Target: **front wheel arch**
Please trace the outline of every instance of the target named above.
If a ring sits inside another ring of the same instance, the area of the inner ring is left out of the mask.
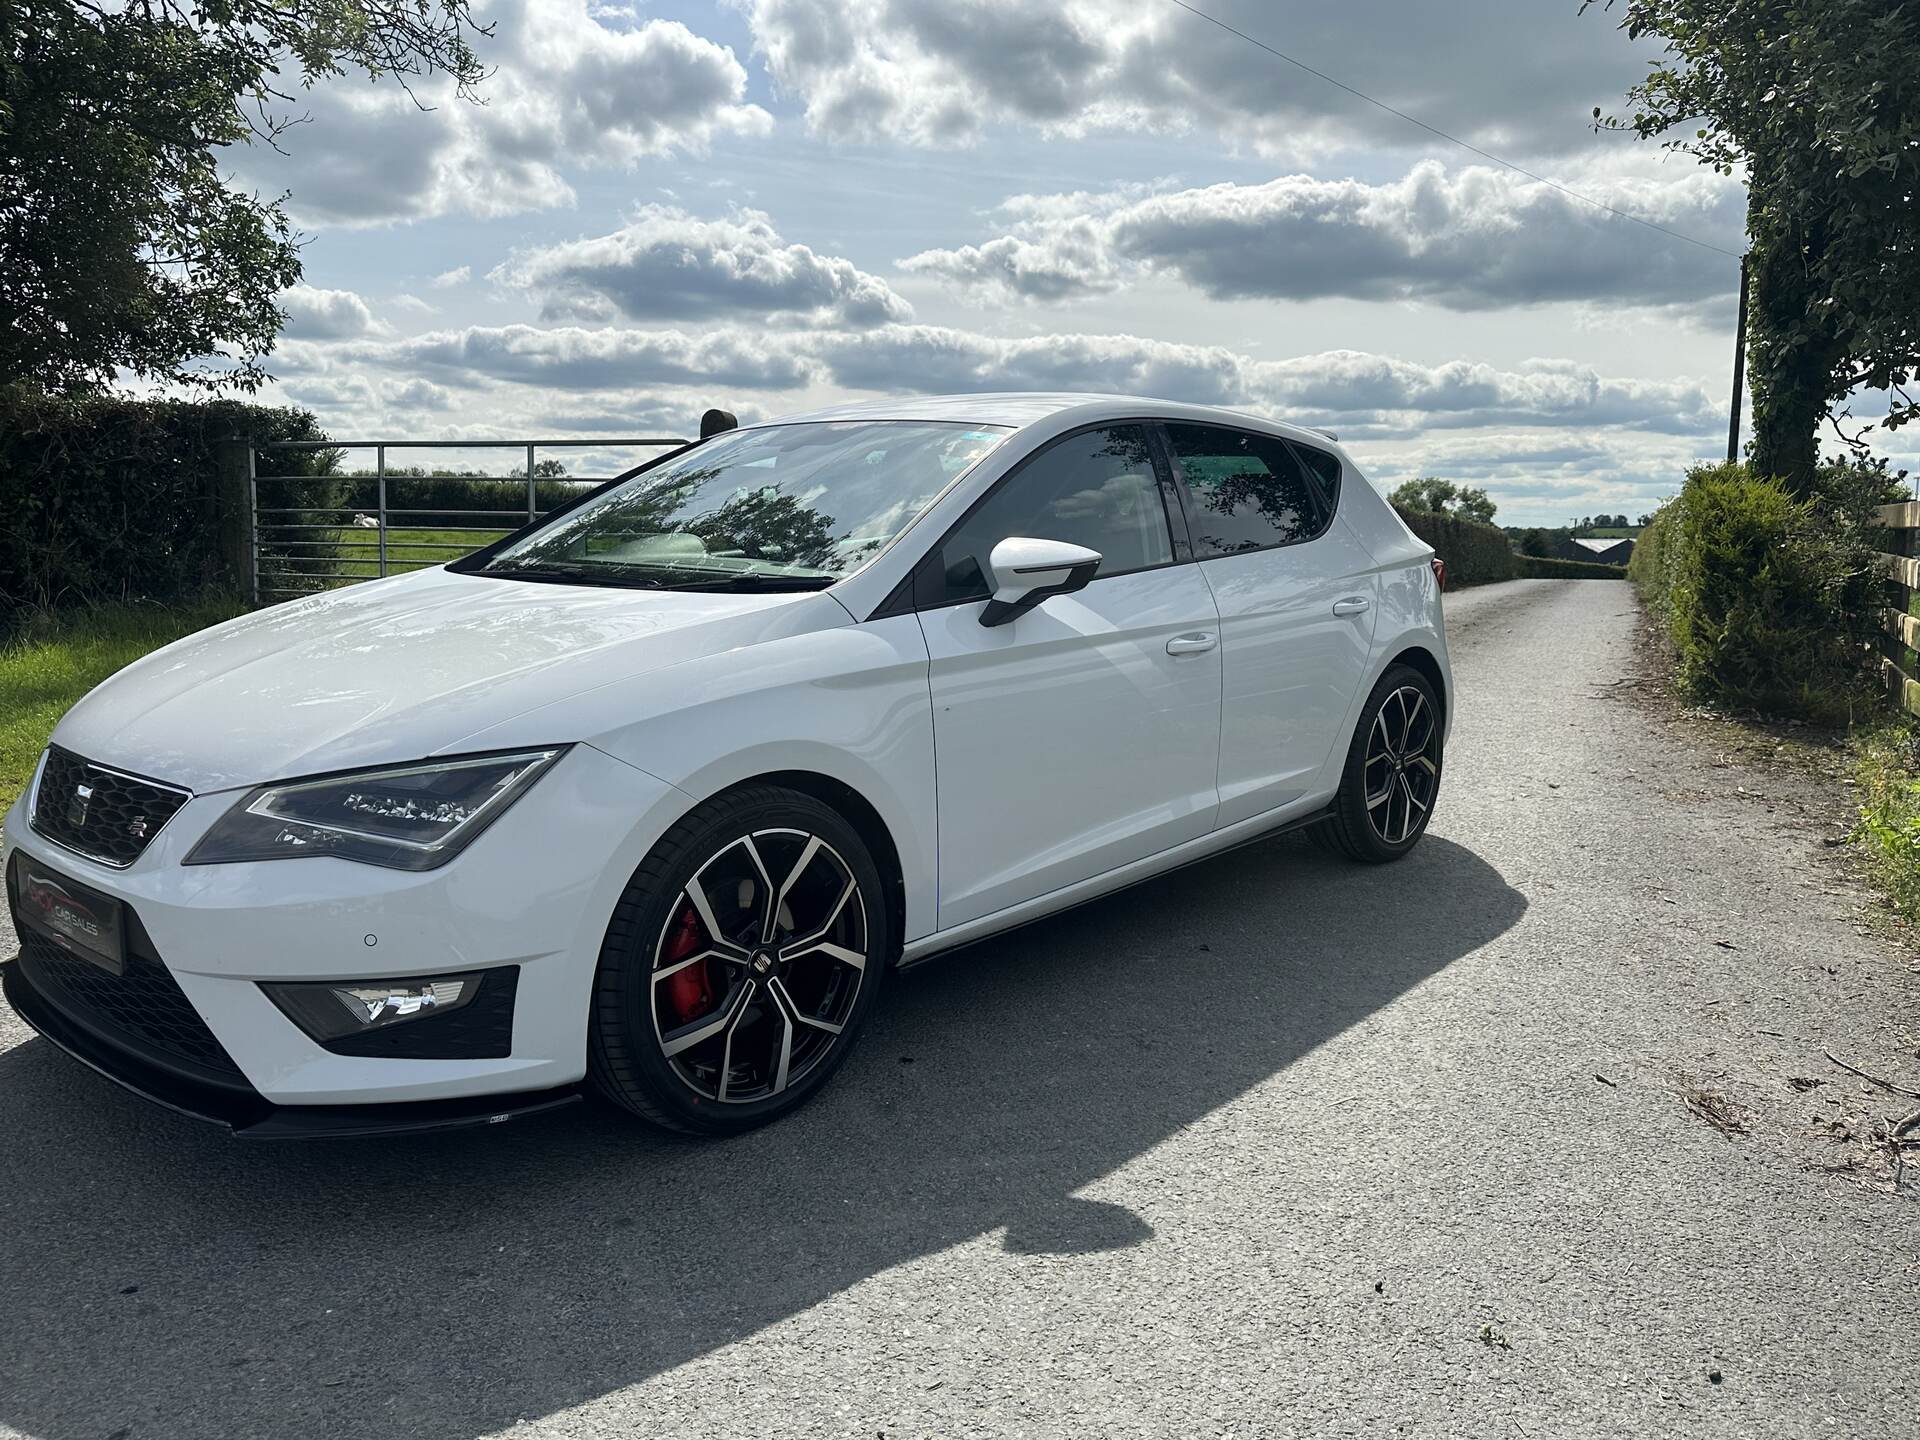
[[[887,959],[890,966],[897,964],[906,926],[906,889],[903,865],[892,833],[877,808],[854,786],[818,771],[788,770],[762,773],[728,785],[688,807],[689,811],[748,789],[774,786],[808,795],[836,811],[861,837],[882,877],[895,953]]]

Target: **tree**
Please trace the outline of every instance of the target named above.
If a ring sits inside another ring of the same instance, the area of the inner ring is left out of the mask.
[[[291,121],[292,89],[351,68],[401,82],[446,74],[469,99],[484,74],[468,40],[485,31],[471,20],[467,0],[300,0],[0,0],[0,312],[0,382],[60,391],[98,389],[120,373],[207,389],[255,389],[265,376],[261,364],[284,320],[275,298],[300,275],[299,249],[282,204],[236,190],[221,171],[220,152],[251,140],[272,143]]]
[[[1497,507],[1485,490],[1480,488],[1461,488],[1458,495],[1455,512],[1463,518],[1485,524],[1492,524]]]
[[[1458,498],[1459,488],[1451,482],[1435,477],[1423,477],[1404,482],[1393,491],[1389,497],[1392,504],[1403,508],[1438,513],[1446,513],[1448,505]]]
[[[1553,546],[1547,531],[1538,527],[1532,527],[1523,532],[1519,546],[1521,553],[1535,557],[1550,557],[1553,553]]]
[[[1462,487],[1438,477],[1423,477],[1402,483],[1389,496],[1391,503],[1402,508],[1446,515],[1491,524],[1497,507],[1484,489]]]
[[[1630,36],[1657,35],[1668,49],[1628,96],[1635,109],[1627,120],[1595,118],[1597,124],[1664,141],[1726,174],[1744,173],[1749,187],[1749,374],[1754,398],[1750,464],[1758,473],[1782,477],[1797,496],[1814,488],[1821,420],[1840,421],[1846,398],[1860,387],[1891,392],[1887,428],[1897,427],[1920,414],[1906,388],[1920,364],[1920,144],[1920,7],[1887,0],[1621,0],[1621,24]]]

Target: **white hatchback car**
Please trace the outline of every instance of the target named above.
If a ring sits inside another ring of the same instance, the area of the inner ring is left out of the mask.
[[[1438,561],[1322,434],[1212,409],[1125,398],[1013,394],[882,401],[733,430],[677,452],[456,564],[278,605],[158,650],[96,689],[60,722],[29,791],[6,820],[5,873],[23,953],[3,968],[6,997],[54,1044],[142,1094],[253,1136],[393,1131],[495,1121],[577,1100],[587,1085],[645,1119],[684,1131],[727,1134],[778,1116],[817,1091],[846,1056],[889,971],[1258,837],[1299,826],[1360,861],[1395,860],[1418,842],[1435,803],[1451,701]]]

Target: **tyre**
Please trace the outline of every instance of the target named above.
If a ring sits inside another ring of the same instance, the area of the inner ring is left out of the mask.
[[[1439,702],[1432,683],[1418,670],[1398,663],[1388,668],[1369,696],[1352,739],[1331,814],[1308,833],[1325,848],[1360,862],[1385,863],[1401,858],[1413,848],[1427,828],[1441,781],[1443,740]]]
[[[832,808],[811,796],[776,786],[755,786],[704,804],[674,826],[635,872],[615,909],[600,956],[590,1014],[589,1073],[596,1090],[654,1125],[685,1133],[723,1136],[756,1127],[795,1109],[821,1088],[845,1059],[879,990],[894,944],[881,876],[859,834]]]

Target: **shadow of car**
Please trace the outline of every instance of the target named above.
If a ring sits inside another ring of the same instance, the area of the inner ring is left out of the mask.
[[[1003,1229],[1009,1251],[1075,1253],[1130,1247],[1154,1232],[1123,1207],[1073,1194],[1250,1090],[1517,923],[1526,901],[1474,852],[1434,834],[1406,862],[1386,870],[1341,865],[1292,836],[1246,848],[897,976],[839,1085],[785,1123],[718,1145],[659,1138],[591,1106],[528,1125],[396,1141],[247,1146],[128,1098],[35,1039],[0,1056],[0,1168],[1,1422],[38,1435],[160,1434],[395,1437],[462,1440],[616,1391],[778,1322],[900,1263]]]

